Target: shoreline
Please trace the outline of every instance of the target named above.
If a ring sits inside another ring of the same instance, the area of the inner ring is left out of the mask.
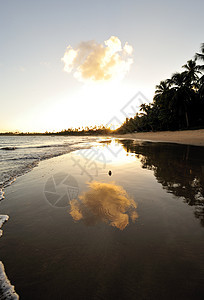
[[[182,144],[198,146],[204,146],[204,129],[196,129],[192,130],[187,130],[167,131],[145,132],[138,132],[119,134],[114,133],[104,134],[106,135],[100,134],[85,134],[69,135],[47,134],[49,135],[34,133],[36,134],[4,134],[0,133],[0,136],[38,136],[67,137],[84,137],[107,138],[126,138],[130,139],[147,141],[154,142],[162,142]]]
[[[114,135],[114,137],[122,138],[126,138],[130,139],[147,141],[156,142],[167,142],[171,143],[184,144],[198,146],[204,146],[204,129],[198,129],[200,130],[196,130],[176,131],[171,131],[151,132],[139,132]]]

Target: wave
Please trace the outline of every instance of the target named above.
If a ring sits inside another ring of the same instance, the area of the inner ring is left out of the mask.
[[[2,236],[3,230],[2,232],[1,228],[6,221],[8,221],[9,217],[8,215],[0,215],[0,238]]]
[[[5,272],[5,269],[3,264],[0,260],[0,299],[4,300],[8,299],[15,300],[19,299],[19,297],[17,293],[16,293],[13,284],[12,286]],[[5,215],[0,215],[0,228],[1,228],[4,223],[9,219],[9,216]],[[2,232],[4,232],[0,229],[0,237],[2,236]]]
[[[13,146],[1,147],[0,150],[8,151],[20,149],[36,149],[47,148],[62,147],[69,147],[70,144],[50,144],[48,145],[41,145],[29,146],[25,146],[21,147]]]
[[[67,143],[63,143],[65,144],[56,144],[40,145],[26,146],[20,147],[22,146],[11,146],[1,147],[0,150],[8,151],[20,149],[33,149],[54,148],[64,147],[68,147],[73,144]],[[83,143],[83,141],[78,141],[78,144]]]
[[[29,148],[38,148],[36,149],[43,148],[58,147],[68,147],[71,145],[69,144],[52,144],[54,145],[51,144],[49,145],[43,145],[28,147]]]
[[[13,300],[18,300],[19,298],[18,294],[16,293],[13,284],[12,286],[5,272],[4,266],[2,262],[0,260],[0,299],[4,300],[8,299]]]
[[[2,189],[0,189],[0,201],[4,199],[4,193]]]
[[[15,147],[9,146],[11,147],[4,147],[0,148],[0,150],[6,150],[4,151],[10,150],[8,151],[15,150],[16,150],[16,147]]]
[[[89,148],[92,146],[86,144],[82,145],[78,145],[78,143],[63,149],[59,149],[59,151],[50,153],[45,153],[33,155],[26,155],[22,157],[9,158],[2,160],[6,162],[13,161],[21,162],[18,168],[15,169],[10,172],[10,174],[7,173],[3,174],[2,172],[2,176],[0,184],[0,201],[4,199],[4,189],[15,181],[17,177],[21,176],[31,171],[34,167],[38,166],[39,162],[45,160],[49,159],[69,153],[77,150]],[[24,162],[23,164],[22,166],[22,162]]]

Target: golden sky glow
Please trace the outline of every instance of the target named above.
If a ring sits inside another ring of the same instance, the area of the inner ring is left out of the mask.
[[[153,98],[156,85],[164,78],[168,78],[192,57],[198,49],[203,37],[204,20],[203,16],[204,4],[201,0],[190,1],[186,2],[173,0],[165,2],[160,0],[146,2],[129,0],[125,1],[69,1],[65,0],[41,1],[30,1],[24,0],[18,1],[1,1],[0,22],[2,29],[0,55],[0,104],[1,110],[0,131],[18,131],[31,132],[58,131],[72,127],[91,126],[105,124],[115,116],[124,122],[126,116],[117,114],[123,106],[140,90],[151,103]],[[194,9],[199,6],[199,10]]]

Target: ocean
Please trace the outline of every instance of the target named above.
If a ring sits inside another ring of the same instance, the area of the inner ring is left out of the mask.
[[[94,137],[76,137],[54,136],[0,136],[0,200],[3,199],[4,195],[3,189],[14,181],[15,181],[16,177],[20,176],[33,169],[33,167],[37,166],[40,161],[47,159],[65,154],[75,150],[85,148],[89,145],[90,147],[90,142],[94,142],[98,139]]]

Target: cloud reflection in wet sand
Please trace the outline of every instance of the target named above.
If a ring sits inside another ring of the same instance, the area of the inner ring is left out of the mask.
[[[130,198],[125,190],[120,186],[113,183],[105,183],[94,181],[88,184],[89,186],[89,190],[84,192],[79,196],[79,200],[73,199],[70,203],[70,213],[73,219],[76,221],[82,220],[86,225],[94,225],[100,222],[104,222],[110,225],[118,228],[122,231],[128,224],[131,219],[133,223],[138,217],[136,210],[137,206],[134,200]]]

